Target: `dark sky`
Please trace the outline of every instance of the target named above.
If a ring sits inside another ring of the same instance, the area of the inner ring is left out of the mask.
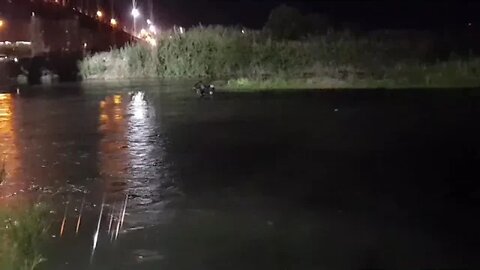
[[[263,26],[273,8],[283,3],[299,8],[304,13],[325,13],[334,19],[338,23],[347,22],[356,23],[364,27],[381,29],[390,28],[441,29],[445,27],[464,27],[469,22],[473,22],[473,26],[480,25],[480,3],[463,1],[397,1],[393,0],[385,1],[304,1],[256,0],[151,0],[155,8],[155,15],[157,23],[166,26],[177,25],[188,26],[201,24],[217,24],[240,25],[255,28],[259,28]],[[118,14],[126,25],[130,25],[131,16],[129,16],[132,0],[89,0],[91,8],[95,8],[97,1],[108,11],[110,7],[110,1],[114,1]],[[136,0],[143,14],[148,16],[149,12],[147,8],[149,0]],[[20,0],[0,0],[0,14],[7,1],[15,2]],[[86,0],[68,0],[72,1],[88,1]]]
[[[304,13],[316,12],[328,14],[337,21],[350,21],[377,28],[391,27],[404,28],[423,28],[464,25],[469,21],[479,20],[480,4],[475,2],[455,1],[288,1],[266,0],[152,0],[159,20],[169,24],[191,25],[200,23],[207,24],[240,24],[252,27],[261,27],[267,19],[271,9],[283,3],[299,8]],[[138,0],[141,6],[146,7],[148,0]],[[115,0],[118,2],[123,1],[127,7],[132,0]]]

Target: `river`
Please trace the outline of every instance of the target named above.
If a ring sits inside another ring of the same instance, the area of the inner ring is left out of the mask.
[[[43,252],[47,259],[39,269],[99,270],[136,269],[397,269],[479,269],[480,244],[480,191],[478,166],[480,158],[480,90],[415,90],[297,91],[262,93],[219,93],[210,99],[193,96],[188,83],[119,82],[110,83],[61,84],[57,86],[9,89],[0,95],[0,148],[8,178],[0,188],[0,207],[26,207],[38,201],[49,203],[54,222],[49,231],[49,241]]]

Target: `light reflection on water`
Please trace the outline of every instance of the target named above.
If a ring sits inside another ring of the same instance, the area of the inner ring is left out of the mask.
[[[133,177],[130,183],[130,193],[132,197],[131,204],[132,209],[128,213],[131,218],[126,221],[133,227],[146,226],[151,224],[155,224],[160,221],[151,218],[163,218],[166,216],[161,214],[164,204],[159,198],[166,193],[165,186],[173,181],[172,177],[168,173],[168,167],[165,163],[164,142],[164,138],[157,133],[161,127],[157,118],[155,108],[148,103],[145,97],[145,93],[140,91],[132,94],[130,103],[128,109],[130,117],[128,124],[129,127],[127,136],[130,161],[130,172]]]
[[[97,249],[108,248],[125,233],[141,230],[172,218],[172,212],[163,214],[168,197],[167,193],[171,193],[175,190],[168,166],[164,160],[164,135],[159,134],[160,121],[152,104],[148,102],[144,92],[138,91],[132,93],[120,92],[96,100],[73,97],[60,101],[43,97],[30,100],[10,94],[0,94],[0,161],[4,161],[8,179],[0,186],[0,208],[10,205],[20,205],[28,206],[28,202],[47,200],[52,206],[51,212],[56,221],[51,227],[51,234],[53,245],[77,245],[89,253],[92,246]],[[89,244],[82,245],[82,239],[90,239]],[[79,260],[88,264],[88,255]],[[100,199],[105,195],[105,203]]]
[[[158,124],[154,107],[148,104],[144,92],[140,91],[128,94],[108,96],[99,103],[99,131],[103,137],[100,142],[99,156],[100,154],[99,170],[105,185],[105,190],[107,197],[106,203],[110,209],[104,211],[102,205],[97,227],[94,233],[92,255],[92,260],[99,240],[99,234],[108,234],[107,240],[116,241],[121,233],[140,229],[157,224],[159,218],[164,220],[166,216],[161,213],[166,204],[163,198],[160,202],[160,195],[166,193],[165,184],[173,181],[167,172],[168,168],[164,166],[163,139],[157,134]],[[102,213],[106,213],[103,219]],[[171,213],[167,216],[172,217]]]
[[[155,108],[147,102],[144,92],[140,91],[128,94],[108,96],[100,102],[99,130],[103,137],[100,142],[100,157],[99,170],[104,181],[107,194],[107,203],[121,203],[127,194],[131,197],[131,211],[127,211],[127,216],[139,214],[145,216],[145,211],[155,211],[159,209],[151,209],[152,205],[159,202],[159,193],[163,193],[163,186],[171,184],[173,180],[164,161],[164,138],[158,134],[159,130],[159,122],[156,116]],[[138,217],[133,219],[136,226],[149,221],[139,221],[142,219]],[[121,205],[116,205],[116,209],[121,209]]]
[[[15,101],[13,95],[9,93],[0,93],[0,160],[1,164],[0,165],[4,170],[5,174],[5,178],[0,189],[0,205],[4,207],[23,186],[23,184],[17,176],[20,166],[20,159],[18,147],[17,128],[16,130],[14,120],[15,109],[16,111]]]
[[[127,109],[120,94],[119,95],[109,96],[100,102],[99,131],[102,136],[99,148],[99,169],[100,175],[104,182],[106,191],[108,195],[108,201],[113,200],[120,200],[123,192],[126,186],[126,177],[128,168],[129,158],[126,147],[126,134],[128,127],[125,118],[127,113]]]

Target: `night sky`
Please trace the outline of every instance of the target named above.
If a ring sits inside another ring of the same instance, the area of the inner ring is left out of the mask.
[[[259,28],[263,26],[273,8],[283,3],[300,9],[304,14],[311,13],[328,14],[339,26],[343,23],[352,23],[368,29],[403,28],[425,29],[460,28],[465,27],[469,21],[475,26],[480,25],[480,2],[454,1],[329,1],[291,1],[269,0],[152,0],[155,8],[154,12],[157,24],[164,26],[180,25],[187,27],[201,23],[205,25],[210,24],[239,25],[254,28]],[[110,1],[114,1],[118,15],[125,24],[130,24],[131,16],[129,16],[132,0],[89,0],[93,9],[98,1],[106,10],[110,10]],[[149,15],[147,0],[137,0],[139,6],[143,15]],[[15,2],[21,0],[0,0],[0,14],[7,1]]]
[[[239,24],[256,28],[260,27],[265,23],[271,9],[283,3],[299,8],[304,13],[314,12],[327,14],[339,22],[348,22],[357,23],[363,26],[371,28],[414,28],[423,29],[449,27],[463,26],[468,22],[478,21],[480,9],[480,3],[457,1],[370,1],[287,1],[265,0],[161,0],[153,0],[158,18],[166,24],[181,24],[187,26],[200,23],[207,24],[228,24],[232,25]],[[148,0],[138,0],[144,7]],[[129,0],[122,0],[128,7]]]

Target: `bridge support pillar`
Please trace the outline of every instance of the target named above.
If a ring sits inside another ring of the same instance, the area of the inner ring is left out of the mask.
[[[44,33],[42,26],[41,20],[40,19],[36,17],[34,13],[33,12],[30,21],[30,30],[31,52],[31,56],[32,58],[38,55],[41,55],[45,53],[45,45],[43,33]]]

